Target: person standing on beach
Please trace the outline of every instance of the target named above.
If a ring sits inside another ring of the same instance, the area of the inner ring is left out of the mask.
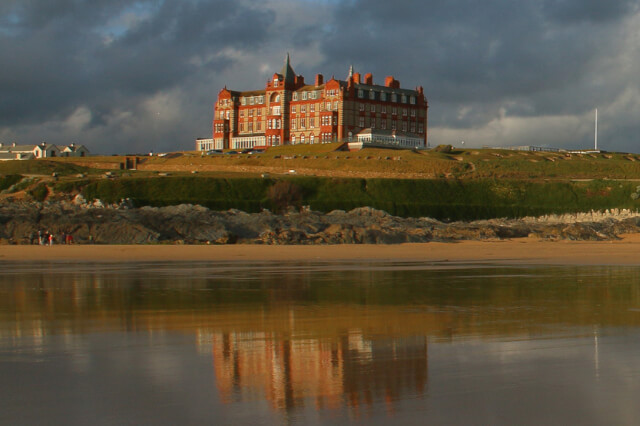
[[[54,237],[53,233],[49,233],[49,246],[53,246],[54,242]]]

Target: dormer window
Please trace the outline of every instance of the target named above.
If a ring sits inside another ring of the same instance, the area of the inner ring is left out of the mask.
[[[275,79],[274,80],[274,87],[278,87],[279,81],[277,78]]]

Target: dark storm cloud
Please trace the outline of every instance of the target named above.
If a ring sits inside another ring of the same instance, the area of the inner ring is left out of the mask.
[[[179,85],[200,66],[218,69],[231,63],[230,58],[219,55],[222,49],[232,47],[243,49],[257,48],[264,36],[273,14],[267,11],[243,7],[241,3],[222,0],[201,2],[172,0],[134,3],[122,1],[43,1],[17,2],[4,7],[0,35],[0,51],[6,60],[0,70],[0,124],[21,124],[65,116],[79,105],[102,106],[111,100],[149,94]],[[205,59],[194,65],[193,56]]]
[[[404,0],[355,0],[341,3],[336,9],[334,25],[323,40],[321,50],[327,59],[326,66],[333,66],[353,62],[361,73],[372,71],[379,83],[388,74],[394,73],[405,86],[419,84],[424,86],[432,106],[430,123],[434,125],[461,128],[482,126],[504,113],[522,116],[580,114],[591,109],[600,102],[613,102],[627,84],[623,76],[609,75],[605,88],[594,86],[596,68],[605,60],[615,60],[624,41],[623,24],[638,11],[638,1],[618,0],[607,2],[596,0],[525,0],[516,2],[508,0],[431,0],[423,2]],[[470,111],[460,118],[460,108]]]

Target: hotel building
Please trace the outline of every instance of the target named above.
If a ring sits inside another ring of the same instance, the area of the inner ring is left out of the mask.
[[[405,148],[427,148],[427,115],[428,105],[422,86],[413,90],[400,88],[400,82],[391,76],[386,77],[383,85],[374,84],[372,73],[363,77],[351,68],[345,81],[332,78],[325,82],[321,74],[316,75],[313,84],[305,83],[304,76],[296,75],[291,66],[287,55],[283,68],[279,73],[275,73],[262,90],[248,91],[233,91],[225,87],[219,93],[214,108],[213,137],[197,144],[197,149],[240,149],[276,146],[285,144],[324,143],[339,141],[350,142],[360,142],[365,145],[395,146]]]

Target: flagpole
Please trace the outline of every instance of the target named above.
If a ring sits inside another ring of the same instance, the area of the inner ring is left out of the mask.
[[[595,137],[595,143],[594,150],[597,151],[598,149],[598,111],[596,107],[595,112],[595,133],[594,131]]]

